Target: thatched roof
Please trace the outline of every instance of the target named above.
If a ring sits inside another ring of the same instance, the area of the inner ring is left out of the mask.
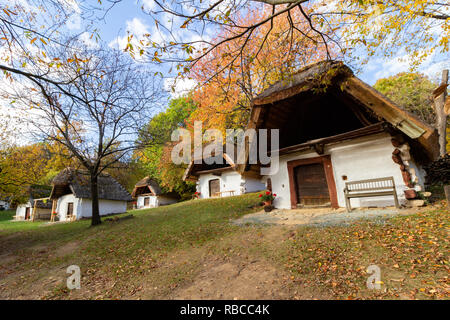
[[[299,108],[308,108],[311,100],[320,95],[331,94],[338,96],[353,102],[358,108],[365,108],[379,123],[384,121],[413,140],[417,141],[419,146],[423,149],[430,159],[435,159],[438,155],[437,133],[435,129],[393,102],[369,85],[357,78],[349,68],[339,61],[322,61],[303,68],[287,80],[280,81],[272,85],[253,100],[251,114],[247,128],[255,129],[268,127],[266,122],[279,123],[278,119],[274,120],[270,117],[287,117],[286,113],[279,111],[289,105]],[[282,106],[278,109],[278,116],[271,109],[276,110],[275,105]],[[331,115],[323,114],[323,119]],[[240,165],[241,173],[244,167]],[[292,99],[297,99],[294,104]],[[317,127],[322,125],[318,122]],[[280,128],[282,126],[274,126]]]
[[[234,156],[233,158],[228,155],[226,151],[226,145],[223,146],[223,151],[225,151],[220,154],[223,158],[223,164],[218,164],[214,163],[212,164],[207,164],[202,154],[202,163],[197,163],[198,158],[192,157],[191,161],[188,166],[183,176],[183,181],[194,181],[198,179],[199,174],[204,173],[216,173],[229,170],[237,170],[237,166],[235,164],[235,160],[237,157],[237,147],[238,146],[234,145]]]
[[[38,208],[47,209],[51,209],[52,207],[52,201],[49,199],[40,199],[35,201],[37,209]],[[31,205],[33,208],[34,204],[34,203],[32,203]]]
[[[31,200],[32,199],[36,199],[45,198],[49,197],[51,192],[52,188],[51,186],[43,185],[29,185],[31,186],[27,187],[27,192],[29,195]]]
[[[72,168],[66,168],[59,173],[52,181],[53,187],[50,198],[55,199],[64,195],[72,193],[78,198],[91,198],[90,185],[90,176],[88,172],[81,170],[76,170]],[[98,178],[98,183],[99,199],[108,200],[113,200],[130,201],[132,200],[131,196],[127,190],[117,182],[114,178],[107,174],[101,174]]]
[[[159,185],[156,181],[151,178],[147,176],[136,183],[135,187],[132,192],[132,196],[134,199],[137,195],[142,194],[151,194],[155,196],[158,195],[162,194],[162,191]]]

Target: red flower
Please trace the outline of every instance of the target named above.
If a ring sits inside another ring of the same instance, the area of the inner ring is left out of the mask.
[[[266,195],[270,195],[270,191],[266,191]]]
[[[274,197],[276,197],[276,194],[273,194]]]
[[[262,197],[262,194],[259,194],[259,197]]]

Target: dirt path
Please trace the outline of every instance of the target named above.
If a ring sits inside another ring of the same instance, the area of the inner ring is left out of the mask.
[[[315,299],[323,297],[294,281],[290,274],[280,265],[260,253],[265,250],[277,250],[276,246],[289,236],[290,231],[285,227],[273,226],[262,229],[254,228],[243,228],[245,232],[234,234],[199,247],[171,252],[151,269],[141,274],[132,274],[132,281],[118,278],[106,268],[92,276],[83,275],[81,290],[69,291],[63,288],[67,278],[66,265],[54,266],[52,270],[37,270],[24,273],[14,272],[13,256],[1,256],[0,266],[9,264],[8,272],[4,273],[4,278],[0,280],[0,299],[100,299],[105,298],[124,299]],[[81,243],[72,240],[50,254],[60,257],[73,253]],[[37,246],[31,251],[43,256],[50,253],[44,248]],[[27,281],[22,278],[34,273]],[[266,249],[261,250],[260,245]]]
[[[292,287],[292,283],[284,273],[265,261],[255,260],[248,262],[243,262],[236,259],[230,262],[212,261],[208,261],[198,276],[193,279],[191,283],[176,290],[168,297],[172,299],[258,299],[289,299],[300,298],[295,292]],[[311,296],[307,297],[302,295],[302,298],[311,298]]]

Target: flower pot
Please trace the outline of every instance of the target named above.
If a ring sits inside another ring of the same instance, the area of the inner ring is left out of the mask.
[[[269,212],[272,211],[273,207],[272,205],[266,205],[268,206],[264,206],[264,210],[265,212]]]
[[[272,202],[273,201],[263,201],[264,206],[271,206]]]
[[[407,189],[409,190],[404,190],[404,192],[406,199],[411,200],[411,199],[415,199],[417,196],[417,192],[413,189]]]

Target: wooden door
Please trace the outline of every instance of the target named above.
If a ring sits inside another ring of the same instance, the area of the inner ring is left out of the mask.
[[[218,196],[217,195],[216,193],[220,192],[220,179],[214,179],[209,181],[209,193],[210,197]]]
[[[66,217],[69,218],[71,218],[73,215],[73,203],[71,202],[67,204],[67,213]]]
[[[324,168],[322,163],[313,163],[299,166],[294,169],[296,188],[298,200],[298,204],[309,206],[309,205],[314,206],[331,205],[330,197]]]
[[[148,207],[150,203],[150,198],[149,197],[145,197],[144,200],[144,207]]]
[[[26,207],[25,216],[25,220],[28,220],[30,217],[30,207]]]

